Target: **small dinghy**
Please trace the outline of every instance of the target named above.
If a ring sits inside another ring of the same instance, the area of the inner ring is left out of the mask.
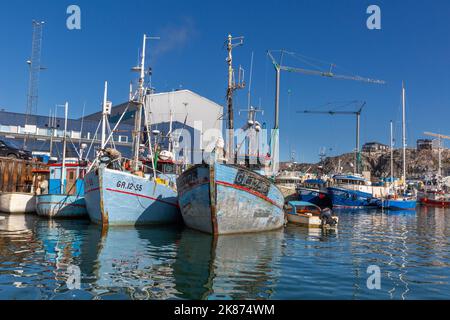
[[[323,210],[318,206],[314,204],[308,202],[300,201],[291,201],[287,205],[288,209],[286,214],[288,222],[301,225],[308,227],[336,227],[338,223],[338,217],[332,216],[330,208],[324,208]]]

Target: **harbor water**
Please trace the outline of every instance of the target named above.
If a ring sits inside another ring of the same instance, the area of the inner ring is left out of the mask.
[[[281,230],[255,234],[221,236],[216,238],[182,227],[149,227],[145,228],[119,227],[104,230],[86,220],[61,220],[51,221],[32,215],[0,215],[0,299],[450,299],[450,209],[418,207],[416,212],[383,212],[376,210],[338,211],[339,223],[337,230],[311,229],[290,225]],[[369,266],[377,266],[380,271],[380,288],[368,289]]]

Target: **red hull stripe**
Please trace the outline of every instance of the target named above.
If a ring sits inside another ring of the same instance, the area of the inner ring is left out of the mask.
[[[85,191],[87,192],[84,193],[89,193],[92,192],[100,190],[99,189],[99,187],[95,188]]]
[[[279,206],[277,203],[266,196],[260,193],[245,187],[230,183],[222,181],[216,181],[216,184],[218,184],[230,187],[241,190],[245,191],[258,197],[282,209],[282,206]]]
[[[128,192],[125,191],[108,188],[105,189],[108,191],[124,194],[140,197],[149,199],[163,203],[173,206],[177,207],[178,209],[179,205],[176,203],[174,203],[166,201],[156,198],[139,194]]]
[[[60,205],[63,203],[59,202],[41,202],[37,205],[49,205],[47,204],[54,205]],[[64,206],[71,206],[76,207],[87,208],[85,207],[87,206],[78,204],[70,203],[65,203]]]

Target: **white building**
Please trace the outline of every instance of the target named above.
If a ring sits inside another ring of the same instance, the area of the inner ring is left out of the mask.
[[[175,91],[150,94],[146,96],[146,104],[148,112],[147,119],[151,130],[159,130],[164,137],[169,131],[171,121],[172,125],[173,134],[178,140],[174,145],[174,150],[178,157],[190,163],[198,162],[198,157],[201,157],[203,152],[208,152],[212,149],[212,145],[218,135],[222,134],[223,124],[223,106],[216,103],[189,90],[179,90]],[[123,103],[112,108],[110,119],[111,124],[117,122],[129,103]],[[130,105],[122,120],[122,123],[133,125],[135,108]],[[85,116],[85,119],[92,120],[99,120],[101,117],[101,112]],[[190,141],[186,140],[189,136]]]

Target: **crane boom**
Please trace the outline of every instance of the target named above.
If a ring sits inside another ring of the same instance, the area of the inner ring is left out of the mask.
[[[354,115],[362,113],[359,111],[317,111],[305,110],[301,112],[303,113],[314,114],[320,114],[339,115]],[[301,113],[299,112],[298,112],[296,113]]]
[[[290,72],[301,73],[309,75],[315,75],[319,76],[339,79],[346,80],[362,81],[363,82],[379,84],[385,84],[385,81],[381,80],[374,79],[357,76],[350,76],[346,75],[334,74],[333,72],[327,71],[310,70],[301,68],[290,67],[286,66],[279,66],[280,69],[284,71]]]
[[[434,133],[428,132],[424,132],[424,135],[436,137],[441,139],[445,139],[450,140],[450,136]]]

